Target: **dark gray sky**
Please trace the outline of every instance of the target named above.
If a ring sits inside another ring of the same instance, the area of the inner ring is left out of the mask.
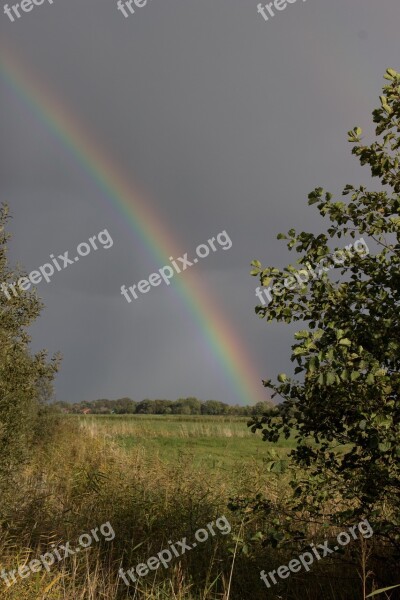
[[[196,245],[225,229],[234,243],[229,252],[220,250],[192,268],[210,299],[224,314],[260,380],[290,368],[290,330],[284,326],[268,326],[254,315],[256,279],[249,277],[249,262],[256,257],[266,264],[286,265],[289,256],[284,243],[276,240],[276,233],[293,228],[318,231],[322,222],[306,201],[308,192],[320,185],[337,194],[348,183],[370,182],[367,172],[351,157],[346,131],[358,124],[371,133],[371,112],[377,104],[386,67],[399,68],[400,48],[398,29],[400,10],[399,0],[298,0],[266,22],[257,12],[257,0],[152,0],[126,20],[118,10],[116,0],[49,0],[14,22],[0,13],[0,50],[13,57],[75,117],[128,181],[144,190],[148,202],[182,250],[192,255]],[[37,285],[47,308],[33,329],[34,347],[61,351],[65,357],[56,387],[59,400],[78,401],[101,397],[168,398],[191,395],[243,403],[268,397],[260,384],[259,397],[246,398],[235,392],[227,370],[204,339],[196,319],[186,310],[175,285],[158,287],[129,305],[120,294],[121,284],[132,285],[162,266],[77,158],[34,113],[31,106],[0,77],[1,199],[9,202],[13,214],[11,260],[21,262],[28,272],[47,262],[50,254],[73,253],[79,243],[107,228],[115,244],[108,250],[100,250],[54,276],[52,282]]]

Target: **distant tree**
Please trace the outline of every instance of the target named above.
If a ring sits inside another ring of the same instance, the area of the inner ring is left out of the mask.
[[[201,401],[194,397],[189,397],[184,400],[184,402],[190,409],[192,415],[201,414]]]
[[[138,403],[133,400],[129,398],[125,397],[114,401],[114,409],[117,414],[134,414],[136,411],[136,407]]]
[[[252,406],[251,409],[251,414],[254,415],[261,415],[265,413],[270,414],[272,410],[273,412],[274,406],[272,403],[267,401],[262,401],[264,402],[259,402]]]
[[[228,414],[229,410],[228,405],[216,400],[208,400],[202,404],[201,409],[201,414],[214,415],[221,415]]]
[[[173,403],[172,408],[172,414],[181,415],[192,415],[190,407],[178,401],[175,403]]]
[[[376,534],[381,533],[400,548],[400,197],[400,74],[389,69],[384,77],[390,82],[384,88],[380,107],[373,112],[377,138],[370,146],[363,143],[359,127],[349,132],[349,140],[354,146],[353,153],[383,184],[379,191],[369,191],[363,186],[346,186],[342,195],[350,195],[350,201],[333,201],[331,195],[318,188],[309,195],[309,205],[316,204],[320,215],[330,221],[326,234],[296,233],[293,228],[287,235],[279,234],[278,239],[287,239],[289,250],[295,249],[302,257],[296,262],[305,270],[323,260],[330,271],[299,286],[293,285],[295,268],[292,264],[285,269],[263,266],[254,260],[252,274],[259,276],[261,285],[268,286],[272,280],[280,284],[269,305],[256,307],[257,314],[268,321],[291,323],[300,321],[308,326],[296,333],[291,358],[296,364],[295,373],[303,376],[300,380],[280,373],[277,383],[267,379],[263,384],[284,399],[271,416],[253,419],[252,430],[262,429],[263,440],[275,442],[295,432],[296,447],[291,454],[291,463],[298,474],[293,479],[293,512],[306,509],[311,517],[356,523],[363,514],[371,518]],[[337,260],[345,243],[344,236],[355,239],[361,236],[374,252],[356,252],[346,264]]]
[[[239,405],[229,406],[229,414],[236,416],[250,416],[254,413],[252,411],[253,407],[251,405],[241,406]]]
[[[154,400],[145,399],[138,403],[136,410],[137,414],[155,414],[155,411],[156,405]]]
[[[155,414],[171,414],[173,402],[169,400],[155,400],[154,403],[154,408]]]
[[[129,398],[125,398],[114,400],[102,399],[91,401],[84,401],[77,403],[71,404],[64,402],[56,402],[55,405],[71,413],[79,414],[85,409],[90,409],[91,414],[106,414],[110,413],[121,414],[158,414],[197,415],[201,414],[249,416],[254,414],[254,406],[232,406],[225,403],[213,400],[203,402],[194,397],[182,398],[175,401],[160,399],[153,400],[147,399],[137,402]],[[270,403],[266,402],[257,404],[256,414],[261,414],[266,411],[264,409],[270,407]]]
[[[172,410],[173,414],[184,414],[188,415],[192,414],[192,415],[201,413],[201,403],[198,399],[194,398],[183,398],[176,401],[172,403]]]

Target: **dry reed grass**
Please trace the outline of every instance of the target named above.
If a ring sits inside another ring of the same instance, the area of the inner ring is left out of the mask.
[[[178,461],[168,462],[139,445],[127,452],[113,441],[114,434],[133,424],[117,423],[112,433],[104,425],[104,421],[86,420],[78,429],[76,420],[67,419],[61,426],[55,442],[39,449],[22,473],[16,474],[16,488],[5,496],[0,510],[1,530],[0,549],[3,567],[9,571],[46,552],[50,543],[58,544],[77,540],[80,535],[110,520],[117,536],[112,542],[101,541],[85,551],[53,566],[50,573],[37,573],[7,589],[1,581],[0,597],[6,600],[121,600],[131,598],[138,600],[263,600],[284,598],[288,600],[355,600],[360,587],[356,568],[331,563],[317,564],[312,574],[298,574],[285,583],[285,589],[267,590],[258,577],[262,568],[271,569],[288,562],[294,556],[261,548],[248,554],[242,552],[242,543],[264,525],[258,516],[245,532],[237,517],[226,509],[230,496],[264,494],[279,507],[288,492],[286,478],[267,475],[265,466],[254,463],[231,469],[224,474],[194,465],[191,453],[182,453]],[[225,513],[232,525],[232,535],[217,536],[172,562],[168,570],[159,569],[128,588],[117,577],[119,567],[130,568],[167,547],[167,540],[178,540],[185,536],[190,540],[196,530]],[[222,437],[226,423],[198,424],[203,436],[217,430]],[[315,525],[313,533],[323,535]],[[182,435],[189,433],[183,427]],[[341,583],[337,585],[338,573]]]

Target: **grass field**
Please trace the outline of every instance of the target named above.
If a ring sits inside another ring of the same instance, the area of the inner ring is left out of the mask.
[[[295,440],[282,441],[278,447],[274,444],[262,442],[260,434],[254,435],[247,426],[248,417],[143,415],[132,415],[92,416],[86,415],[78,418],[83,429],[90,432],[113,440],[126,450],[142,448],[147,453],[170,463],[178,461],[184,457],[191,458],[196,466],[204,465],[211,469],[223,469],[252,464],[261,464],[270,459],[271,450],[283,458]]]
[[[68,415],[62,419],[56,436],[41,446],[21,473],[11,493],[2,500],[8,514],[7,533],[0,541],[2,564],[8,571],[24,564],[51,549],[51,544],[77,540],[81,534],[109,521],[115,532],[115,539],[110,543],[99,544],[54,566],[50,573],[40,573],[19,581],[9,588],[0,586],[0,597],[9,600],[293,600],[361,600],[358,563],[360,547],[355,542],[342,563],[326,559],[314,565],[310,573],[298,572],[269,590],[260,580],[260,569],[271,570],[289,562],[301,549],[273,549],[264,547],[253,537],[257,531],[265,531],[267,520],[279,529],[281,510],[289,493],[287,474],[269,472],[270,463],[278,457],[284,458],[295,442],[292,438],[278,445],[266,443],[247,429],[247,418],[237,417],[137,415],[83,416]],[[143,563],[169,544],[168,540],[193,539],[194,532],[223,515],[228,519],[232,529],[229,535],[219,535],[172,562],[168,569],[160,569],[128,587],[119,579],[118,570]],[[253,515],[249,523],[244,524],[242,517],[229,509],[230,499],[253,498],[257,495],[268,500],[273,506],[272,516]],[[310,539],[323,540],[327,533],[318,524],[310,524]]]

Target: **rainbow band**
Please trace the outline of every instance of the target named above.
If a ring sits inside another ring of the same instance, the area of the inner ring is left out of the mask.
[[[1,46],[0,74],[4,82],[45,126],[70,152],[81,167],[93,180],[109,200],[128,221],[133,230],[144,246],[161,266],[169,262],[168,257],[172,255],[179,256],[180,251],[175,240],[149,205],[134,186],[124,178],[115,164],[101,151],[81,125],[53,95],[17,61],[12,54]],[[238,338],[234,330],[193,271],[187,271],[183,276],[174,278],[175,284],[180,293],[186,308],[193,317],[208,346],[225,372],[236,401],[253,404],[258,401],[267,399],[259,377],[242,342]]]

